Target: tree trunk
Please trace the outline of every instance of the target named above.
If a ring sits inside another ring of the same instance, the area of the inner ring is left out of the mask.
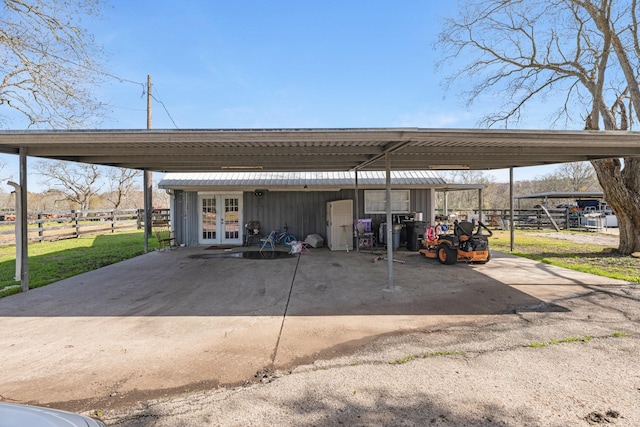
[[[621,255],[628,255],[633,252],[640,252],[640,158],[625,158],[623,167],[619,159],[612,159],[600,160],[592,162],[605,195],[605,201],[610,205],[617,217],[620,237],[618,250]]]

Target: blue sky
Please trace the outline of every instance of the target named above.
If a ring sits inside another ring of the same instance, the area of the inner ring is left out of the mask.
[[[486,104],[465,108],[456,88],[445,93],[440,84],[446,76],[436,72],[435,65],[441,54],[433,47],[444,17],[455,13],[455,2],[420,0],[227,1],[112,0],[106,6],[101,20],[90,23],[89,29],[108,54],[106,69],[114,77],[96,91],[110,106],[108,117],[100,128],[125,129],[146,127],[146,98],[142,96],[147,74],[152,76],[154,97],[161,102],[153,104],[153,128],[315,128],[390,127],[474,128],[484,112],[493,107]],[[515,169],[515,179],[528,179],[551,172],[553,167]],[[9,155],[3,175],[16,174],[17,159]],[[546,122],[531,117],[521,128],[542,128]],[[499,181],[508,181],[508,170],[488,171]],[[38,180],[30,177],[29,190],[37,190]],[[10,128],[23,129],[17,119]]]
[[[106,13],[96,36],[105,43],[106,51],[114,53],[110,62],[115,75],[142,82],[151,73],[157,93],[180,128],[380,127],[395,126],[468,126],[475,122],[470,113],[463,124],[460,110],[443,109],[441,103],[443,95],[439,87],[440,78],[434,74],[434,53],[432,43],[440,25],[438,16],[448,12],[435,1],[329,1],[318,2],[267,2],[263,1],[223,2],[185,1],[176,7],[174,2],[142,1],[119,1]],[[137,104],[140,113],[124,115],[115,110],[116,121],[104,124],[109,127],[140,127],[146,124],[144,112],[145,102],[137,86],[119,83],[110,86],[115,107],[126,108]],[[174,127],[170,119],[157,106],[154,110],[154,127],[163,128]]]

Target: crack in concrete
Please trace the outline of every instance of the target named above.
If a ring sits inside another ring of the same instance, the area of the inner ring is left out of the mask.
[[[299,254],[293,274],[285,308],[282,318],[282,320],[276,343],[271,358],[271,368],[274,366],[277,355],[278,350],[287,315],[292,293],[295,280],[300,262],[301,257]]]

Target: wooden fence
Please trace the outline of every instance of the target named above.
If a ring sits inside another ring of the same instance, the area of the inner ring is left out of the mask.
[[[591,229],[590,223],[585,217],[583,211],[576,211],[566,208],[548,209],[540,207],[528,209],[514,209],[514,228],[519,229],[535,229],[570,230]],[[483,217],[483,223],[492,228],[497,228],[508,229],[510,222],[510,211],[507,209],[484,209],[482,213]],[[460,212],[467,212],[460,216],[460,219],[469,220],[469,212],[472,212],[471,217],[477,220],[478,216],[477,208]]]
[[[85,235],[113,233],[117,231],[135,230],[143,228],[144,222],[144,209],[125,209],[123,210],[52,211],[42,212],[29,212],[28,217],[28,226],[29,242],[38,242],[75,238]],[[15,213],[3,211],[0,215],[0,246],[6,246],[15,245]],[[152,216],[153,224],[169,224],[169,209],[154,209]]]
[[[142,229],[144,222],[144,211],[140,209],[120,210],[54,211],[29,213],[28,218],[29,242],[37,242],[76,238],[82,235],[112,233],[118,231]],[[582,229],[589,228],[581,212],[575,212],[568,209],[550,209],[534,208],[514,210],[515,229],[557,229]],[[0,246],[15,245],[15,214],[11,212],[0,212]],[[488,227],[508,229],[510,222],[510,210],[502,209],[495,210],[485,209],[483,213],[483,221]],[[154,226],[169,225],[169,208],[153,209],[152,222]],[[472,217],[477,219],[477,210],[473,210]],[[470,219],[466,213],[459,219]]]
[[[530,209],[522,209],[514,210],[514,227],[517,229],[551,229],[555,230],[568,229],[576,229],[580,228],[580,222],[578,216],[572,216],[570,211],[566,209],[551,209],[534,208]],[[509,210],[504,210],[500,211],[496,211],[482,212],[487,219],[485,221],[490,225],[503,228],[508,228],[510,221],[510,214]]]

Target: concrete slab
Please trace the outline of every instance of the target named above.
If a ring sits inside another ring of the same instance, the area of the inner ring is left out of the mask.
[[[418,330],[435,330],[454,324],[509,321],[515,313],[530,311],[568,311],[557,300],[590,292],[592,286],[620,286],[623,282],[557,268],[493,251],[493,259],[489,264],[445,266],[414,253],[400,251],[396,255],[407,263],[394,265],[395,291],[388,292],[386,262],[374,262],[370,253],[332,252],[324,248],[299,256],[264,259],[242,258],[243,247],[232,251],[213,251],[202,248],[181,248],[173,251],[155,252],[21,294],[0,299],[0,354],[3,375],[0,381],[1,400],[45,404],[54,402],[74,408],[89,407],[98,400],[103,407],[180,391],[200,389],[252,381],[257,372],[288,367],[307,361],[353,350],[366,341],[386,335]]]

